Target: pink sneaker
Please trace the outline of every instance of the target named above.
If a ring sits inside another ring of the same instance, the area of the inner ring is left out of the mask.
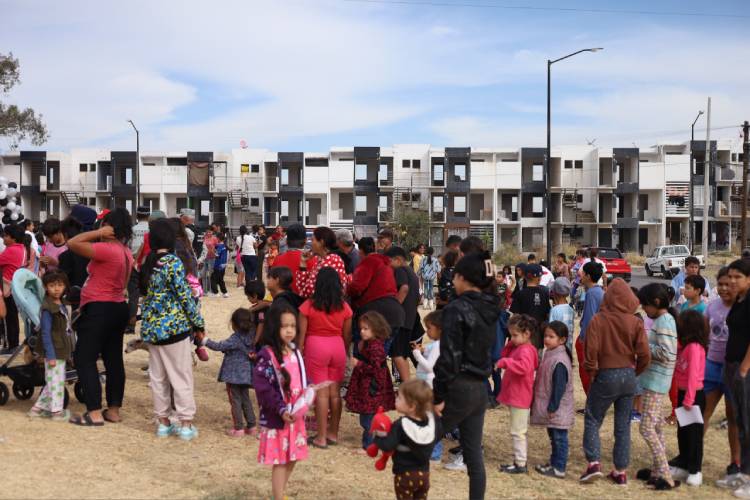
[[[258,437],[258,434],[257,427],[253,427],[251,428],[246,428],[244,431],[245,435],[247,435],[253,437]]]
[[[231,437],[244,437],[245,433],[245,431],[241,429],[230,429],[226,431],[226,434]]]
[[[204,362],[208,361],[209,357],[207,349],[203,346],[200,346],[195,349],[195,352],[197,356],[200,360]]]

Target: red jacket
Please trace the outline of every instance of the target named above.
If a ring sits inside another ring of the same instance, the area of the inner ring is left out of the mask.
[[[390,296],[395,297],[397,292],[395,279],[393,270],[390,266],[390,259],[384,255],[376,253],[368,254],[359,264],[352,277],[352,281],[347,288],[348,295],[353,298],[355,307],[360,307],[377,299]]]
[[[529,409],[532,403],[535,374],[539,361],[536,348],[529,342],[516,347],[510,341],[502,351],[501,358],[497,363],[497,367],[505,370],[502,377],[501,392],[496,401],[507,406],[524,409]]]

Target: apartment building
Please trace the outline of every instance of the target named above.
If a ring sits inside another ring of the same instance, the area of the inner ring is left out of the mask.
[[[658,245],[688,242],[691,152],[695,167],[693,186],[695,239],[701,242],[703,215],[708,218],[710,248],[727,249],[737,240],[740,218],[742,153],[740,141],[711,141],[708,164],[705,142],[657,145],[649,148],[576,146],[557,147],[552,150],[548,181],[544,166],[546,149],[533,147],[511,148],[436,147],[429,145],[394,145],[390,147],[334,147],[325,152],[275,152],[264,149],[236,149],[229,152],[192,151],[148,152],[120,151],[75,148],[69,152],[23,151],[0,154],[0,175],[18,183],[25,216],[40,221],[50,216],[65,217],[70,207],[80,202],[98,210],[123,206],[132,212],[137,204],[175,214],[184,207],[195,208],[198,225],[215,222],[234,227],[244,224],[327,226],[352,228],[358,236],[374,235],[378,229],[393,222],[400,209],[421,210],[430,221],[430,244],[439,248],[449,234],[480,236],[494,248],[510,244],[522,251],[543,251],[546,244],[546,219],[550,217],[553,248],[585,244],[614,247],[646,254]],[[704,177],[709,174],[709,212],[703,213]]]

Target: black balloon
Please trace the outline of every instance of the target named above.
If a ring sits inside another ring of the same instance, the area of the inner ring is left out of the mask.
[[[2,223],[6,225],[11,223],[10,217],[6,215],[2,219]]]
[[[4,199],[0,199],[0,206],[6,206],[8,202],[8,199],[6,198],[2,198]]]
[[[9,209],[6,208],[3,212],[5,216],[7,216],[9,217],[13,212]]]
[[[17,189],[18,187],[16,182],[9,182],[8,185],[9,188],[15,188]]]

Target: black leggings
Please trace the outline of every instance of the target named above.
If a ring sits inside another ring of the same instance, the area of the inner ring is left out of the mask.
[[[5,301],[7,314],[5,320],[6,335],[9,349],[13,349],[19,346],[19,334],[20,330],[18,310],[12,295],[4,298]]]
[[[125,375],[123,356],[123,335],[129,320],[129,310],[127,302],[93,302],[85,305],[82,309],[81,316],[77,323],[77,342],[74,355],[74,359],[79,380],[85,393],[85,403],[88,411],[101,410],[101,386],[97,366],[97,359],[101,354],[106,372],[106,400],[108,406],[121,407],[124,395]]]
[[[211,275],[211,293],[217,294],[220,289],[223,294],[227,294],[227,289],[224,281],[225,269],[214,269]]]

